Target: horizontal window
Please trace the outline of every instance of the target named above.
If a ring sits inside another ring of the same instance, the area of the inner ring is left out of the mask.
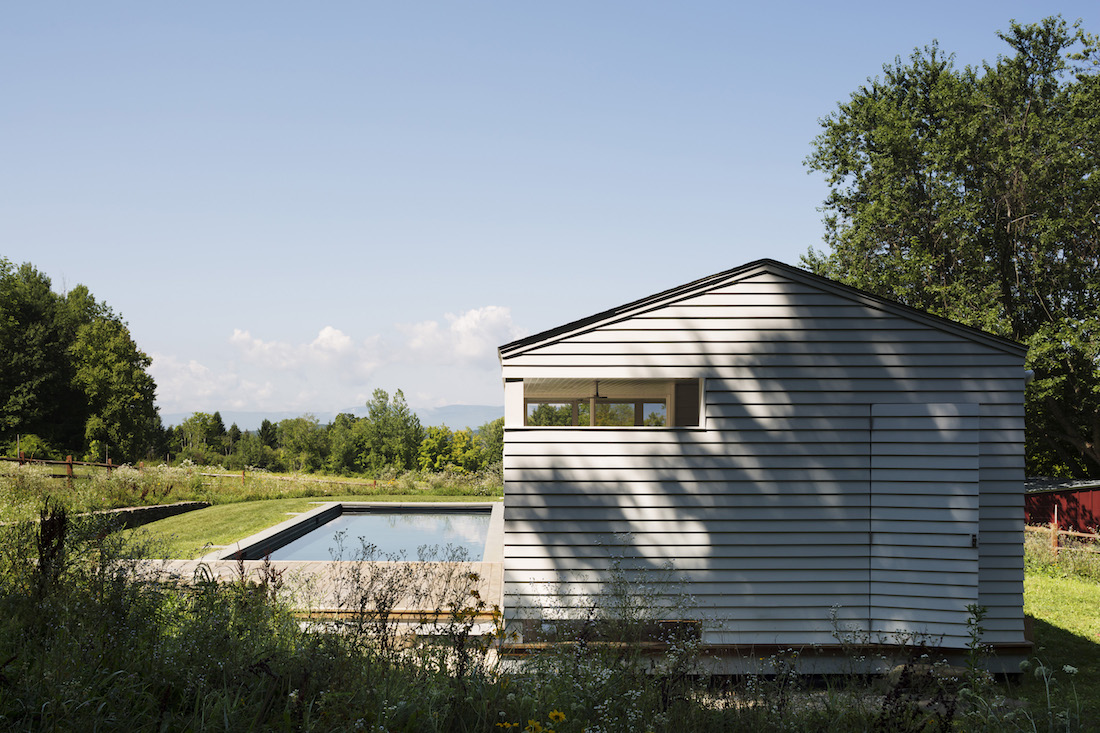
[[[525,425],[545,427],[679,427],[699,425],[700,399],[700,380],[645,380],[525,379],[524,384]]]

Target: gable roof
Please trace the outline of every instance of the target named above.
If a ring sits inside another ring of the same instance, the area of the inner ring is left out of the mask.
[[[503,345],[498,348],[498,355],[501,360],[522,354],[571,335],[584,332],[700,294],[718,286],[764,273],[779,275],[867,306],[1018,356],[1026,356],[1027,348],[1020,343],[944,318],[940,317],[771,259],[761,259],[593,315]]]

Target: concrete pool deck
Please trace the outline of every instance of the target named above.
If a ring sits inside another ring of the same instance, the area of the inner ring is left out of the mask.
[[[415,583],[417,587],[393,606],[395,618],[415,619],[434,611],[447,611],[449,602],[457,599],[474,606],[479,598],[484,604],[483,620],[490,618],[494,607],[503,608],[503,502],[325,502],[316,508],[195,560],[166,560],[158,563],[161,578],[186,583],[205,578],[228,582],[240,579],[242,573],[247,580],[258,581],[266,574],[279,573],[288,599],[299,611],[320,618],[348,615],[358,606],[351,597],[357,576],[361,585],[373,582]],[[465,509],[488,512],[490,516],[483,559],[479,561],[451,562],[386,561],[267,561],[263,559],[236,559],[243,549],[246,557],[253,556],[311,530],[343,512],[344,508],[354,511],[433,511],[455,512]]]

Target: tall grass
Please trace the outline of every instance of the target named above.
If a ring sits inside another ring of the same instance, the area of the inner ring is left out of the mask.
[[[1059,577],[1076,577],[1100,583],[1100,544],[1094,541],[1066,536],[1059,538],[1060,547],[1056,550],[1050,545],[1049,534],[1029,531],[1025,533],[1025,559],[1027,571]]]
[[[447,471],[432,473],[390,473],[377,480],[359,481],[329,477],[270,474],[266,472],[246,472],[243,478],[238,474],[227,474],[217,467],[198,467],[185,463],[179,466],[157,465],[138,469],[131,466],[85,471],[71,483],[63,478],[51,478],[51,468],[39,465],[0,462],[0,522],[32,519],[46,497],[58,498],[72,513],[131,506],[155,505],[183,501],[204,501],[217,504],[273,499],[337,496],[414,495],[425,493],[446,496],[500,496],[502,483],[499,464],[476,474]]]
[[[50,501],[39,520],[0,526],[0,728],[18,730],[548,731],[773,731],[1087,730],[1097,711],[1040,703],[1022,709],[1007,702],[1024,688],[1064,683],[1063,661],[1046,660],[1039,678],[1030,673],[1022,687],[997,685],[983,676],[955,673],[930,659],[917,658],[890,677],[817,680],[797,675],[795,651],[766,660],[767,673],[717,680],[703,674],[698,636],[654,625],[667,616],[645,584],[613,567],[603,592],[563,614],[545,630],[551,643],[519,657],[501,656],[499,644],[512,632],[483,598],[482,580],[459,561],[430,569],[414,563],[356,562],[379,559],[370,546],[348,547],[339,595],[342,613],[304,622],[290,610],[294,584],[269,563],[250,576],[242,563],[233,582],[216,582],[202,570],[186,583],[170,583],[156,576],[157,566],[134,559],[150,552],[137,535],[114,532],[104,516],[75,517]],[[416,620],[394,614],[412,594],[431,612]]]

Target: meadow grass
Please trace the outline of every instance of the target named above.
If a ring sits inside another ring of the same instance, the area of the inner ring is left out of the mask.
[[[268,500],[320,497],[352,497],[362,500],[385,496],[417,500],[421,496],[501,498],[503,489],[498,469],[477,474],[466,474],[448,471],[435,473],[410,472],[378,479],[359,479],[311,474],[276,474],[264,472],[246,472],[244,477],[213,467],[155,465],[141,468],[121,466],[112,470],[89,469],[73,482],[51,477],[55,471],[45,466],[2,462],[0,466],[0,522],[33,519],[47,497],[60,501],[72,512],[86,512],[124,507],[157,505],[185,501],[204,501],[215,505]]]
[[[590,616],[577,630],[562,626],[563,642],[504,664],[493,650],[510,632],[502,624],[479,630],[476,620],[496,611],[472,591],[478,579],[454,573],[428,634],[409,636],[378,610],[418,581],[410,564],[348,564],[341,618],[305,624],[294,614],[284,579],[274,567],[229,583],[214,583],[200,572],[190,583],[167,582],[152,575],[156,567],[135,558],[173,554],[147,546],[174,534],[184,548],[226,537],[229,543],[328,497],[360,499],[372,496],[335,490],[331,493],[284,497],[271,485],[265,501],[244,501],[247,491],[225,487],[225,500],[208,510],[182,515],[145,532],[114,532],[103,515],[75,517],[65,512],[65,503],[36,507],[42,522],[15,522],[0,527],[0,729],[22,730],[542,731],[556,733],[662,731],[1090,731],[1100,729],[1100,576],[1092,559],[1082,553],[1044,554],[1042,542],[1026,545],[1025,610],[1034,621],[1036,647],[1023,678],[1008,683],[984,679],[834,677],[823,681],[800,676],[776,659],[775,675],[714,679],[700,674],[698,642],[673,636],[656,656],[637,643],[596,644],[588,632],[615,627],[626,640],[642,638],[627,627],[645,628],[661,605],[646,599],[646,588],[611,582],[585,607]],[[24,472],[0,488],[30,505],[37,491],[58,485]],[[415,483],[408,493],[384,495],[399,500],[443,497]]]
[[[979,731],[1094,730],[1097,709],[1089,696],[1072,699],[1063,692],[1092,683],[1086,660],[1095,658],[1097,643],[1056,624],[1096,631],[1087,607],[1099,586],[1088,578],[1043,576],[1028,586],[1029,609],[1044,625],[1036,629],[1044,672],[1016,683],[850,678],[810,680],[778,666],[776,675],[713,679],[697,675],[698,643],[690,637],[668,637],[666,648],[654,657],[637,644],[586,643],[583,629],[540,652],[503,666],[492,650],[509,632],[499,623],[488,636],[475,629],[475,617],[491,609],[469,589],[476,580],[463,573],[451,574],[447,591],[434,597],[438,616],[427,633],[410,638],[380,612],[395,593],[424,580],[406,563],[352,564],[341,594],[345,614],[336,621],[304,626],[283,599],[283,578],[274,568],[224,584],[198,577],[187,585],[154,582],[149,565],[133,561],[135,535],[105,532],[105,516],[58,519],[65,512],[54,506],[36,527],[26,523],[0,527],[0,674],[0,727],[15,730],[61,730],[516,731],[549,733],[728,731]],[[588,628],[617,628],[626,639],[661,613],[647,592],[620,575],[591,604]],[[1005,698],[1026,698],[1027,708],[1005,703]],[[1080,665],[1076,676],[1061,669],[1075,661]],[[1052,611],[1055,606],[1066,607],[1064,619]]]

